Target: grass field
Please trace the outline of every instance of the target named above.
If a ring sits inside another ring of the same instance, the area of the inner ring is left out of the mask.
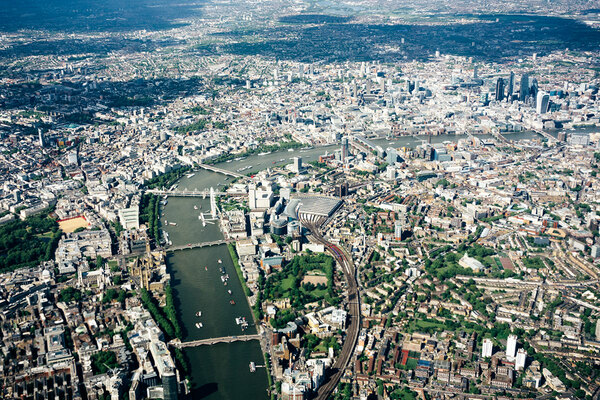
[[[406,368],[410,370],[412,370],[416,369],[418,360],[411,358],[409,358],[406,363]]]
[[[291,289],[294,283],[294,277],[291,275],[289,275],[289,276],[281,281],[281,288],[283,291],[287,291]]]

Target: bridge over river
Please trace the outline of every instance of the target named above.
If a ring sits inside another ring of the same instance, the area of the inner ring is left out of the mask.
[[[252,335],[247,335],[231,336],[211,338],[204,339],[185,342],[181,342],[178,340],[173,340],[168,343],[177,348],[193,347],[205,345],[212,345],[220,343],[231,343],[241,341],[260,340],[260,335],[256,334]]]
[[[211,165],[205,164],[199,164],[199,167],[210,171],[217,172],[230,176],[238,178],[243,176],[245,175],[239,173],[219,168]]]
[[[175,190],[151,189],[146,192],[151,193],[157,195],[165,195],[171,197],[199,197],[206,198],[211,196],[211,193],[209,189],[199,190],[186,190],[188,189],[180,190]],[[223,196],[228,195],[228,193],[219,191],[213,191],[214,196]]]
[[[191,243],[183,245],[165,247],[161,249],[168,252],[189,249],[208,247],[213,246],[229,243],[233,241],[229,239],[223,239],[209,242]]]
[[[557,143],[558,141],[558,139],[547,132],[543,130],[537,129],[531,129],[535,132],[547,139],[548,139],[549,143]]]

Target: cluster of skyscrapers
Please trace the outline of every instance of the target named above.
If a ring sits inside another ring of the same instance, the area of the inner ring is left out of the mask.
[[[537,79],[530,77],[528,73],[524,73],[521,78],[519,88],[518,100],[535,108],[538,114],[544,114],[549,111],[550,105],[549,94],[539,90]],[[502,101],[505,99],[510,102],[515,100],[514,92],[515,78],[514,74],[512,71],[507,81],[501,77],[496,80],[496,88],[495,101]]]

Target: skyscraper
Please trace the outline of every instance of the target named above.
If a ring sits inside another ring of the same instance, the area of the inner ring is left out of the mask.
[[[514,74],[511,70],[507,88],[507,98],[509,102],[513,102],[512,101],[514,86]]]
[[[520,85],[519,100],[523,102],[524,102],[529,94],[529,75],[526,73],[524,73],[521,78]]]
[[[538,87],[538,83],[536,78],[532,78],[531,80],[530,78],[530,83],[529,94],[533,100],[534,106],[535,108],[537,105],[537,99]]]
[[[536,112],[539,114],[543,114],[547,112],[549,107],[549,95],[543,91],[539,91],[537,95],[536,104]]]
[[[342,137],[341,148],[341,161],[344,162],[345,162],[348,156],[349,152],[348,145],[349,147],[349,140],[347,136],[343,136],[345,137]]]
[[[482,358],[491,357],[493,353],[493,343],[491,339],[485,339],[483,340],[482,345]]]
[[[498,101],[502,101],[504,97],[504,82],[503,78],[498,78],[497,80],[496,87],[496,91],[495,100]]]
[[[507,344],[506,355],[509,360],[513,360],[515,359],[517,343],[517,336],[515,335],[509,335],[507,340]]]

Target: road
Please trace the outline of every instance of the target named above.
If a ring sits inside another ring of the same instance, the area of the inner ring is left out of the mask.
[[[345,251],[339,247],[325,240],[321,235],[315,223],[303,222],[303,226],[310,230],[311,234],[309,238],[312,241],[324,245],[328,251],[342,268],[348,284],[349,322],[346,331],[346,338],[340,353],[331,369],[329,374],[324,384],[319,387],[316,398],[318,400],[326,400],[337,386],[350,360],[355,348],[360,328],[360,295],[357,284],[355,266],[350,255]]]

